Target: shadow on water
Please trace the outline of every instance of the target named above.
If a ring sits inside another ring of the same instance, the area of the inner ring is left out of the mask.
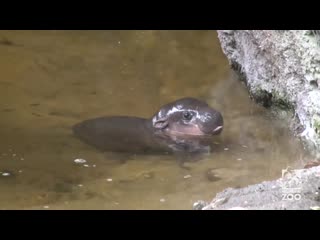
[[[217,192],[229,187],[239,187],[278,177],[286,166],[297,166],[308,157],[300,143],[291,136],[282,120],[274,119],[267,111],[250,100],[246,90],[229,67],[219,45],[216,33],[212,31],[0,31],[0,110],[1,114],[0,123],[0,209],[191,209],[193,202],[199,199],[210,200]],[[123,115],[149,117],[163,104],[185,96],[197,97],[204,100],[222,112],[225,120],[225,128],[223,134],[215,140],[216,148],[214,152],[199,161],[189,163],[191,170],[181,169],[171,155],[130,155],[100,152],[74,138],[71,133],[71,126],[85,119],[105,115]],[[87,163],[75,164],[74,159],[85,159]]]

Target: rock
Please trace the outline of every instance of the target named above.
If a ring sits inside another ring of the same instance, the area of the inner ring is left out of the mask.
[[[316,209],[320,204],[320,198],[319,194],[320,190],[320,166],[307,169],[288,170],[282,178],[272,181],[268,181],[243,188],[237,189],[229,188],[217,194],[211,203],[207,203],[206,205],[201,205],[202,210],[240,209],[257,210],[305,210]],[[198,201],[194,204],[198,205],[202,201]]]
[[[234,69],[241,73],[242,79],[246,84],[252,98],[266,107],[274,107],[294,113],[294,119],[290,127],[297,135],[303,139],[306,146],[316,154],[320,146],[320,88],[319,84],[320,76],[320,58],[319,37],[318,30],[287,30],[283,31],[273,30],[218,30],[218,36],[221,43],[222,49]]]
[[[12,177],[14,176],[14,173],[11,171],[7,170],[1,170],[0,173],[0,177],[5,177],[3,178]]]
[[[204,207],[208,205],[208,203],[204,201],[200,200],[196,202],[193,204],[193,210],[202,210],[203,208]]]
[[[77,164],[82,164],[88,162],[84,159],[76,159],[73,161]]]
[[[320,161],[318,159],[317,161],[313,161],[307,162],[305,166],[303,167],[305,168],[309,168],[313,167],[318,166],[320,165]]]
[[[247,208],[239,207],[233,207],[231,208],[227,209],[229,210],[249,210]]]
[[[218,35],[222,49],[228,59],[231,66],[240,73],[240,80],[245,83],[252,98],[266,108],[270,108],[277,114],[280,119],[288,120],[290,129],[303,141],[308,150],[315,155],[315,161],[309,162],[305,165],[305,169],[295,170],[286,170],[280,179],[249,186],[245,188],[235,189],[230,188],[216,195],[212,202],[200,209],[212,209],[318,209],[320,199],[319,195],[320,187],[320,169],[319,165],[320,153],[320,52],[320,30],[219,30]]]
[[[208,171],[207,169],[206,175],[207,179],[212,182],[217,181],[222,179],[217,175],[219,174],[216,174],[215,169],[209,169]]]

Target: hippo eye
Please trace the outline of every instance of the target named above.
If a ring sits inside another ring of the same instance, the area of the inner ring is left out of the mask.
[[[191,113],[187,111],[185,112],[183,112],[183,117],[184,119],[189,121],[190,120],[192,119],[192,113]]]

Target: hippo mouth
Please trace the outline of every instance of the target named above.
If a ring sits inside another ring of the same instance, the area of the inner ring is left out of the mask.
[[[169,135],[180,136],[201,137],[210,137],[213,135],[219,134],[222,130],[223,126],[219,126],[209,132],[205,132],[201,130],[198,126],[194,126],[194,127],[185,128],[181,129],[178,128],[174,129],[168,129],[166,130]]]
[[[184,132],[172,130],[170,130],[170,134],[174,135],[187,136],[208,136],[210,135],[202,132],[196,133],[198,132]]]

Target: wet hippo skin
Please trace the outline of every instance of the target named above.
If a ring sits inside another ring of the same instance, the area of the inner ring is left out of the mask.
[[[206,151],[210,151],[213,136],[221,134],[223,127],[223,118],[220,112],[214,109],[204,102],[197,99],[188,97],[180,99],[162,106],[157,113],[149,119],[127,116],[109,116],[90,119],[79,123],[73,126],[73,134],[84,142],[103,151],[139,153],[155,152],[188,153]]]

